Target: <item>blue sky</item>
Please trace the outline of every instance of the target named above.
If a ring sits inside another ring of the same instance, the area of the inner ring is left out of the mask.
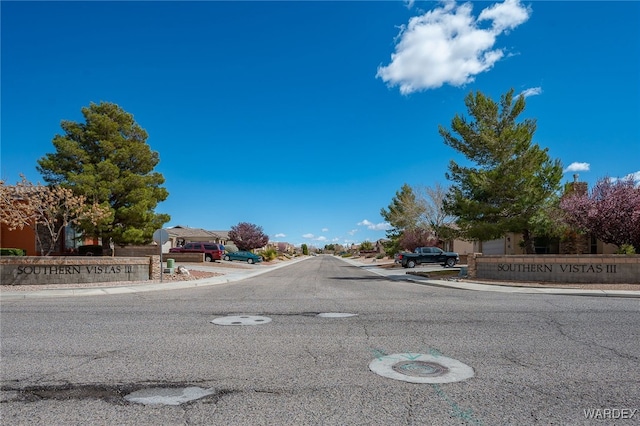
[[[222,231],[244,221],[262,226],[271,240],[316,245],[383,239],[386,227],[380,214],[404,183],[416,186],[446,185],[447,162],[463,158],[442,142],[437,125],[448,126],[456,113],[465,114],[464,96],[476,90],[496,99],[511,88],[528,97],[523,118],[536,118],[538,126],[534,139],[565,166],[565,182],[575,173],[591,184],[604,176],[619,177],[640,173],[640,1],[505,1],[499,2],[436,2],[368,1],[203,2],[1,2],[1,179],[15,184],[23,172],[31,182],[42,181],[36,170],[37,160],[53,150],[52,139],[60,130],[60,120],[82,120],[80,109],[91,102],[110,101],[129,111],[149,135],[148,143],[161,157],[156,170],[164,175],[170,196],[156,210],[173,216],[167,226],[182,225]]]

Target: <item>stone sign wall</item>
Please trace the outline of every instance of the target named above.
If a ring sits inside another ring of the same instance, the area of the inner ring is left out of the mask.
[[[640,284],[640,255],[533,255],[483,256],[479,254],[473,254],[468,257],[468,268],[469,276],[474,278],[510,281],[522,281],[568,283],[581,283]]]
[[[0,258],[0,284],[5,285],[64,284],[77,283],[107,282],[124,281],[142,281],[149,280],[153,273],[159,271],[159,265],[154,268],[153,259],[159,264],[159,256],[129,258],[64,256],[41,257],[21,256],[6,256]]]

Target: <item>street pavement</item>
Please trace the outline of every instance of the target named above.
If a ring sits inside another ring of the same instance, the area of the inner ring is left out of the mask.
[[[0,410],[1,423],[15,425],[364,425],[559,425],[636,424],[640,418],[640,358],[640,300],[615,297],[581,297],[462,290],[407,281],[397,268],[386,277],[369,271],[370,265],[355,266],[332,256],[316,256],[273,269],[268,264],[236,271],[245,279],[166,291],[150,291],[80,297],[48,297],[2,300]],[[397,375],[426,381],[414,382],[397,379]],[[446,376],[456,376],[458,381],[443,381]]]

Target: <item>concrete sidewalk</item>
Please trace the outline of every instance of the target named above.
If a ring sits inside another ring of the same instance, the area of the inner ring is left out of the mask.
[[[394,269],[388,269],[382,268],[373,264],[367,264],[354,260],[346,258],[340,258],[344,261],[350,264],[387,278],[412,282],[423,285],[428,285],[432,286],[465,290],[509,293],[567,295],[580,296],[613,297],[640,298],[640,291],[620,290],[581,289],[549,287],[549,288],[519,286],[515,283],[484,284],[458,280],[454,279],[449,280],[443,279],[432,279],[410,274]]]

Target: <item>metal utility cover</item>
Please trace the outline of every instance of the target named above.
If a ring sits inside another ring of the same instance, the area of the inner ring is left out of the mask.
[[[397,380],[413,383],[448,383],[466,380],[474,376],[474,372],[472,368],[461,362],[448,357],[419,354],[406,353],[404,354],[393,354],[380,357],[370,362],[369,367],[371,371],[381,376]]]
[[[215,319],[209,322],[218,325],[258,325],[265,324],[271,322],[271,318],[262,316],[255,316],[244,315],[240,316],[230,316],[220,317]]]

